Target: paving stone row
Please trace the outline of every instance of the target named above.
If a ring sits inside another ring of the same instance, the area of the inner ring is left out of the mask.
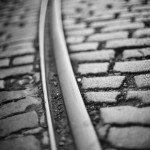
[[[123,149],[127,150],[136,149],[150,149],[150,143],[149,145],[150,135],[149,129],[150,127],[149,108],[150,100],[150,62],[149,58],[150,54],[150,23],[149,25],[150,17],[150,1],[146,0],[92,0],[94,1],[86,0],[63,0],[62,7],[63,26],[70,57],[81,93],[82,93],[84,101],[94,126],[99,136],[100,141],[104,150],[111,149],[118,150]]]
[[[21,0],[14,0],[10,1],[0,1],[0,20],[1,24],[0,31],[0,150],[22,150],[20,149],[28,150],[38,150],[45,149],[50,144],[47,142],[48,136],[47,126],[45,118],[45,109],[44,109],[40,86],[41,86],[39,65],[37,36],[38,32],[38,25],[39,13],[41,1],[39,0],[29,0],[25,1]]]

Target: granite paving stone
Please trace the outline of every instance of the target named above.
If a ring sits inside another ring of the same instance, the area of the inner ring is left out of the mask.
[[[150,74],[145,74],[143,75],[138,75],[134,77],[135,81],[136,84],[138,88],[146,87],[150,87]]]
[[[27,65],[29,66],[23,66],[11,68],[5,69],[1,69],[0,72],[0,79],[6,78],[7,77],[20,75],[32,73],[33,67],[32,65]]]
[[[107,40],[118,39],[127,38],[128,36],[128,32],[122,31],[121,32],[117,32],[105,33],[97,33],[92,35],[87,38],[87,41],[92,42],[109,41]]]
[[[150,123],[150,114],[149,116],[150,111],[150,107],[142,108],[138,108],[130,106],[115,106],[117,107],[113,107],[101,108],[100,111],[101,116],[104,123],[109,124],[130,124],[128,123],[137,124],[145,124],[149,125]]]
[[[132,38],[128,39],[120,39],[112,40],[107,42],[105,47],[108,48],[117,48],[128,47],[126,48],[131,47],[141,47],[150,46],[150,38],[139,38],[141,39],[135,38]]]
[[[80,64],[78,67],[77,72],[83,75],[84,74],[88,74],[91,73],[89,74],[103,73],[107,73],[109,65],[109,63],[83,63],[85,64]]]
[[[0,112],[0,119],[13,114],[17,113],[21,113],[25,111],[28,106],[33,105],[37,105],[41,104],[41,100],[37,98],[31,97],[27,97],[24,99],[20,100],[16,102],[12,102],[4,105],[2,107],[1,105]]]
[[[0,67],[5,67],[9,66],[10,60],[8,59],[0,59]]]
[[[132,127],[128,127],[120,128],[114,127],[110,128],[107,138],[107,142],[108,141],[114,146],[118,148],[136,149],[149,149],[150,147],[150,132],[149,127],[145,127],[136,126]]]
[[[125,73],[135,73],[133,72],[138,73],[143,72],[150,71],[150,60],[142,60],[140,61],[134,61],[120,62],[116,62],[114,67],[114,71]]]
[[[84,94],[86,101],[91,102],[99,102],[104,103],[102,102],[107,103],[113,103],[117,102],[117,96],[121,93],[119,92],[87,92]]]
[[[92,43],[87,42],[85,43],[70,45],[69,47],[71,52],[85,51],[90,50],[96,50],[97,49],[99,44],[96,42],[90,42]]]
[[[129,90],[127,93],[126,99],[129,100],[133,100],[131,99],[135,100],[139,100],[143,103],[148,104],[150,103],[150,90],[142,91],[133,91]]]
[[[34,136],[30,135],[28,136],[15,138],[7,140],[0,142],[0,149],[3,150],[41,150],[41,146],[39,140]]]
[[[25,56],[22,56],[14,58],[14,59],[12,63],[14,64],[12,65],[16,65],[27,64],[35,62],[34,61],[34,55],[29,55]]]
[[[87,61],[108,61],[113,59],[115,55],[115,54],[114,50],[107,49],[109,50],[94,51],[86,52],[74,53],[70,54],[70,56],[71,60],[80,62]]]
[[[4,119],[0,120],[0,137],[3,137],[15,132],[25,129],[32,128],[34,128],[38,126],[38,117],[35,111],[31,111],[33,112],[29,112],[22,114],[17,115]]]
[[[106,88],[110,88],[112,89],[119,88],[122,84],[125,78],[125,76],[110,76],[106,77],[93,77],[89,78],[85,77],[82,78],[82,83],[81,81],[82,85],[82,88],[85,89],[92,89],[97,88],[101,89]]]
[[[144,24],[142,23],[129,23],[125,24],[125,23],[121,25],[114,25],[106,27],[105,26],[102,30],[102,32],[107,32],[118,31],[122,30],[135,29],[139,29],[144,27]]]

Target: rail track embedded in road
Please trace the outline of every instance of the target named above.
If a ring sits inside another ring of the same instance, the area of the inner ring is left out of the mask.
[[[40,55],[40,59],[41,73],[42,83],[44,99],[45,102],[46,116],[48,127],[49,135],[50,149],[53,150],[57,150],[57,146],[55,136],[54,129],[52,121],[52,115],[50,110],[50,106],[48,98],[47,84],[45,83],[47,83],[46,78],[45,62],[44,47],[45,49],[44,44],[44,35],[45,21],[47,8],[48,2],[48,0],[43,0],[41,6],[40,16],[39,27],[39,39]]]
[[[61,1],[59,0],[55,0],[57,1],[52,1],[52,5],[50,9],[50,13],[52,14],[51,22],[52,26],[51,27],[51,31],[53,42],[55,58],[58,73],[61,87],[64,99],[64,101],[68,115],[76,145],[78,150],[99,150],[101,149],[99,144],[98,139],[91,121],[87,112],[76,81],[75,78],[71,64],[67,50],[65,39],[62,26],[61,15]]]

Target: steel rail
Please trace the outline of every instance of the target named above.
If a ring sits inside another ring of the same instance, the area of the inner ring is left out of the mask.
[[[52,15],[51,22],[51,31],[53,43],[54,52],[57,70],[62,91],[67,112],[74,138],[76,146],[78,150],[100,150],[102,149],[99,143],[98,138],[95,131],[88,114],[87,112],[76,81],[70,61],[67,49],[64,35],[62,26],[61,11],[61,1],[59,0],[52,0],[51,14],[49,15]]]
[[[57,146],[55,136],[52,120],[52,116],[49,105],[48,94],[46,80],[45,63],[44,46],[44,32],[45,24],[46,14],[48,2],[48,0],[42,0],[41,5],[40,12],[39,29],[39,43],[40,59],[41,76],[43,92],[44,97],[44,101],[46,112],[46,116],[48,127],[49,136],[50,150],[57,150]]]

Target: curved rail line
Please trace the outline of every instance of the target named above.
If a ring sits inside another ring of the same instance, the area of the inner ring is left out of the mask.
[[[52,15],[51,22],[51,31],[53,43],[54,52],[56,64],[57,69],[60,83],[64,99],[64,101],[68,115],[74,138],[76,146],[78,150],[101,150],[101,147],[99,143],[98,138],[96,134],[93,126],[87,112],[77,84],[73,71],[69,57],[67,49],[64,35],[62,26],[61,11],[61,1],[59,0],[53,0],[50,9],[51,17]]]
[[[44,98],[44,102],[46,111],[46,116],[48,127],[49,136],[50,150],[57,150],[57,146],[55,136],[52,120],[52,116],[49,105],[48,94],[46,80],[45,64],[44,47],[44,33],[45,21],[47,8],[48,2],[48,0],[42,0],[40,12],[39,29],[39,42],[40,58],[41,75],[43,91]]]

